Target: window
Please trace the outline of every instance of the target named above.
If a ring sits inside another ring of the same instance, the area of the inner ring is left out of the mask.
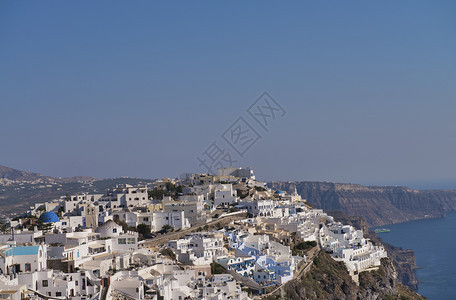
[[[75,284],[77,287],[79,282],[77,280],[76,279]]]
[[[118,240],[118,244],[126,244],[126,238],[119,238]]]
[[[61,292],[56,292],[56,296],[58,297],[63,295],[62,294]]]
[[[117,228],[114,228],[113,231],[113,233],[117,233]]]
[[[48,287],[48,280],[42,280],[42,286],[44,287]]]
[[[26,273],[27,271],[31,271],[31,264],[30,263],[26,263],[25,265],[25,269]]]
[[[135,244],[136,242],[135,238],[128,238],[127,241],[128,244]]]

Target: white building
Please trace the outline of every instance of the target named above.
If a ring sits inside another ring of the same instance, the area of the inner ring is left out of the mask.
[[[357,282],[359,273],[367,270],[374,269],[381,265],[381,258],[387,257],[387,254],[383,246],[374,246],[371,241],[363,237],[363,232],[349,225],[344,225],[340,223],[332,223],[327,226],[323,226],[320,230],[320,243],[326,250],[332,252],[332,257],[336,260],[343,261],[346,265],[352,278]]]
[[[41,230],[37,230],[35,226],[35,231],[23,230],[14,230],[14,242],[18,244],[33,244],[35,243],[35,239],[41,236],[42,236],[43,232]],[[10,232],[6,234],[0,234],[0,245],[2,244],[6,244],[12,241],[13,241],[13,236]]]
[[[1,253],[0,258],[0,273],[5,274],[15,274],[24,272],[28,272],[41,271],[47,269],[47,245],[43,245],[29,246],[5,246],[0,249]]]
[[[107,299],[126,299],[130,298],[135,299],[144,299],[144,284],[142,279],[138,275],[138,271],[121,271],[111,276],[110,281],[110,285],[107,294]]]
[[[269,199],[270,200],[263,200],[251,201],[253,200],[241,201],[239,204],[247,209],[248,213],[252,214],[255,217],[259,216],[260,217],[280,217],[287,216],[289,213],[288,209],[279,207],[277,201]]]
[[[110,203],[109,204],[110,208],[129,208],[139,206],[144,206],[148,204],[148,199],[147,186],[133,186],[126,184],[124,185],[118,185],[114,188],[109,189],[106,195],[102,200]]]
[[[164,227],[162,226],[168,225],[174,228],[174,229],[178,229],[189,228],[190,224],[189,220],[185,216],[185,211],[174,211],[172,212],[155,212],[152,214],[151,227],[151,231],[159,231]]]
[[[184,212],[184,217],[187,218],[190,224],[193,225],[199,222],[205,222],[206,220],[205,216],[206,211],[204,209],[203,202],[197,201],[193,201],[189,202],[185,201],[170,201],[164,203],[164,212]]]
[[[249,167],[245,168],[240,168],[229,167],[225,168],[221,168],[217,169],[217,172],[218,176],[232,176],[236,177],[241,178],[255,179],[255,176],[253,171],[254,170]]]
[[[237,192],[233,187],[231,184],[220,184],[215,187],[214,192],[214,206],[220,206],[218,205],[228,206],[228,205],[236,203],[238,200],[237,196]]]
[[[108,221],[98,227],[97,226],[96,232],[99,233],[101,238],[107,238],[116,237],[120,235],[123,231],[122,226],[119,225],[112,220],[108,220]]]
[[[102,194],[80,194],[78,195],[74,195],[66,197],[62,197],[60,198],[64,200],[64,212],[69,213],[70,213],[79,209],[80,205],[84,203],[89,202],[95,203],[99,201],[103,196]]]
[[[172,240],[167,243],[167,246],[174,250],[180,262],[187,263],[191,262],[196,265],[202,265],[209,264],[218,258],[226,255],[226,249],[224,246],[223,237],[223,233],[218,232],[216,233],[196,233],[188,235],[184,239]]]

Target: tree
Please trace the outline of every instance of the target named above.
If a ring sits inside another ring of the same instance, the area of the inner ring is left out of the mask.
[[[60,205],[57,213],[57,215],[60,217],[58,218],[62,218],[64,210],[65,209],[61,206]]]
[[[167,224],[163,226],[161,230],[161,232],[165,234],[173,230],[173,226],[172,228],[171,226]]]
[[[182,193],[183,191],[183,186],[180,185],[176,187],[176,193]]]
[[[160,189],[155,189],[148,191],[148,196],[156,200],[162,200],[165,194],[165,191]]]
[[[174,184],[170,182],[167,182],[166,185],[166,190],[169,192],[174,192],[175,190],[176,189]]]
[[[300,250],[306,250],[314,247],[318,245],[317,244],[315,241],[305,241],[307,242],[302,242],[298,243],[295,247],[295,249]]]
[[[144,235],[149,234],[151,233],[151,229],[149,225],[143,224],[139,224],[137,227],[137,232],[140,234]]]
[[[123,232],[133,231],[137,231],[137,228],[133,226],[129,226],[125,221],[119,219],[118,216],[114,216],[114,222],[122,227]]]
[[[53,223],[45,223],[40,219],[36,222],[38,230],[42,230],[44,232],[42,233],[47,233],[51,231],[52,230],[54,226]]]
[[[290,235],[293,243],[296,243],[296,238],[297,232],[291,232],[291,234]]]
[[[175,261],[176,260],[176,256],[172,249],[170,248],[165,248],[161,250],[160,253],[161,254],[168,257],[173,260]]]
[[[1,223],[0,226],[0,232],[3,234],[5,234],[9,232],[10,230],[10,226],[7,224],[5,224]]]

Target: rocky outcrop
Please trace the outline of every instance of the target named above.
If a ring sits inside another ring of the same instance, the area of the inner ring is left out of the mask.
[[[339,210],[350,216],[362,216],[367,222],[369,227],[380,226],[388,224],[403,222],[416,219],[441,217],[445,216],[445,211],[456,211],[456,191],[437,191],[439,190],[421,191],[415,190],[405,187],[384,187],[366,186],[354,184],[345,184],[325,182],[272,182],[268,184],[273,188],[292,192],[296,186],[298,193],[312,205],[325,210]]]
[[[328,254],[322,253],[314,259],[314,263],[309,271],[300,278],[298,278],[287,283],[284,287],[286,298],[291,299],[356,299],[357,291],[357,287],[355,283],[348,274],[345,264],[342,262],[335,262]]]
[[[406,250],[383,242],[384,245],[389,257],[391,258],[396,268],[398,274],[397,279],[403,284],[416,291],[418,288],[418,281],[415,276],[416,264],[416,257],[414,251],[410,249]]]
[[[358,294],[360,299],[382,299],[387,298],[387,295],[394,296],[398,294],[398,284],[396,280],[397,274],[393,264],[391,260],[383,258],[381,262],[381,266],[378,270],[366,272],[359,273],[359,289]]]
[[[335,261],[327,254],[322,252],[314,259],[314,263],[309,271],[302,276],[285,284],[284,288],[285,298],[290,299],[345,299],[349,300],[366,299],[426,299],[396,281],[396,270],[391,260],[387,258],[382,259],[382,264],[376,271],[364,272],[360,273],[359,278],[359,286],[352,280],[348,273],[344,263]]]

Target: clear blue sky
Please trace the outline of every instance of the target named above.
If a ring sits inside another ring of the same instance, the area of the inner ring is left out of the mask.
[[[1,130],[0,165],[57,176],[89,175],[100,177],[132,176],[154,178],[201,170],[196,159],[264,91],[268,91],[286,110],[286,115],[275,123],[237,164],[252,166],[260,179],[321,180],[376,184],[432,183],[456,180],[456,1],[293,1],[285,3],[277,1],[183,1],[179,2],[117,1],[0,1],[0,110]]]

